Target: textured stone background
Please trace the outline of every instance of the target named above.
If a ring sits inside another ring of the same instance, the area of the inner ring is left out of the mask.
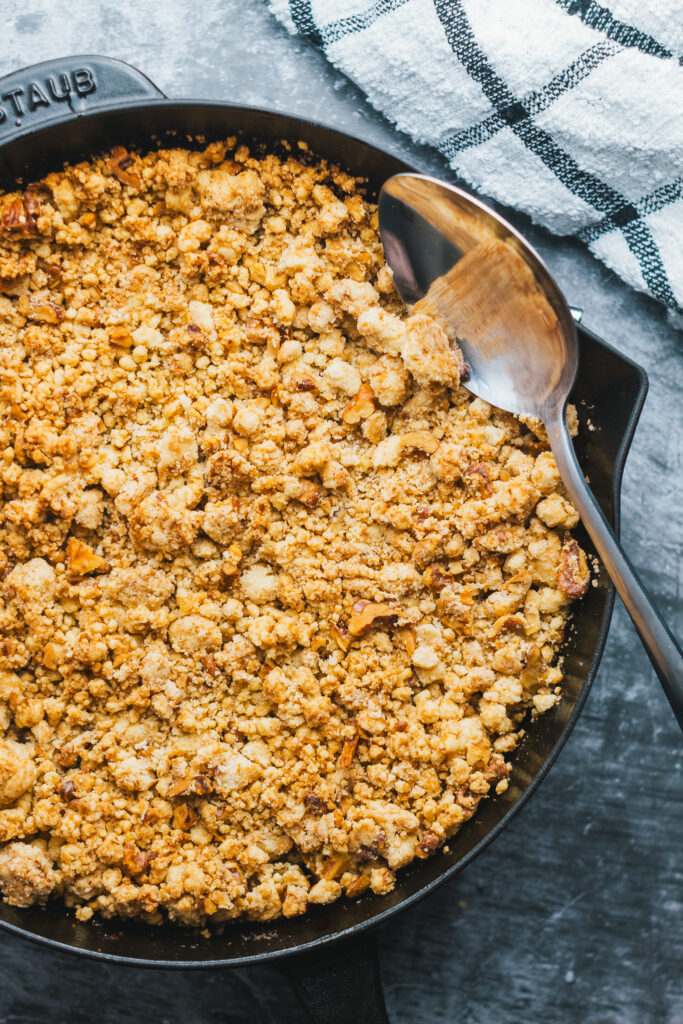
[[[535,1024],[683,1024],[683,799],[681,736],[622,606],[617,606],[605,657],[584,714],[546,783],[507,831],[452,884],[396,919],[380,938],[382,969],[390,1015],[397,1024]],[[260,0],[90,0],[27,0],[4,6],[0,50],[0,75],[41,60],[73,53],[104,53],[140,66],[169,96],[213,97],[286,110],[333,124],[445,175],[441,161],[394,131],[318,53],[290,37],[275,23]],[[512,215],[545,257],[570,301],[585,308],[584,323],[646,367],[651,389],[625,474],[623,510],[625,544],[672,625],[680,630],[682,334],[671,329],[657,304],[630,291],[574,241],[553,238]],[[182,974],[107,966],[56,953],[0,932],[0,1024],[138,1024],[285,1023],[302,1020],[297,1001],[274,969]]]

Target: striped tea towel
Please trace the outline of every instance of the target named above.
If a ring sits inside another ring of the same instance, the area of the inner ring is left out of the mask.
[[[485,194],[527,213],[534,221],[559,234],[575,234],[628,283],[665,304],[680,327],[683,302],[683,0],[529,0],[267,0],[272,10],[291,32],[303,34],[364,91],[375,108],[418,141],[437,147],[460,177]]]

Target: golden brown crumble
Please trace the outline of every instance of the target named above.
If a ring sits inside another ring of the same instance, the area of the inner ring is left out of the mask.
[[[1,472],[0,884],[6,900],[21,907],[60,894],[83,920],[94,912],[197,924],[242,916],[261,920],[304,913],[309,905],[393,888],[395,869],[437,850],[491,790],[503,792],[526,712],[544,712],[558,700],[561,673],[556,662],[570,603],[589,584],[585,557],[568,531],[578,522],[542,436],[459,387],[459,358],[433,320],[404,314],[382,256],[375,207],[364,199],[360,182],[326,163],[251,154],[230,139],[201,151],[165,150],[142,157],[117,148],[109,157],[71,167],[0,201]]]

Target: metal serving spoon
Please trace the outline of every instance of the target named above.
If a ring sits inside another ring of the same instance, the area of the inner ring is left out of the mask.
[[[400,296],[409,308],[434,315],[462,351],[471,373],[463,385],[487,402],[515,414],[535,416],[543,422],[561,478],[644,644],[674,712],[683,729],[683,657],[680,647],[660,616],[615,537],[582,474],[567,427],[566,406],[578,368],[578,342],[573,317],[560,290],[536,252],[513,227],[492,210],[461,189],[424,175],[402,173],[387,180],[379,197],[379,222],[384,251]]]

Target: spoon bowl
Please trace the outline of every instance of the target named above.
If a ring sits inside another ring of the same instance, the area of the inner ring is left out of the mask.
[[[578,343],[574,322],[565,299],[537,252],[499,215],[463,190],[424,175],[400,174],[388,180],[379,198],[380,228],[384,249],[398,291],[406,304],[437,319],[462,352],[470,373],[465,386],[479,397],[506,411],[544,418],[545,410],[568,399],[578,368]]]
[[[602,561],[637,628],[677,718],[683,730],[683,656],[677,642],[661,618],[609,526],[580,469],[567,428],[566,405],[578,370],[578,341],[572,315],[563,294],[535,250],[501,216],[462,189],[425,175],[406,173],[393,176],[384,185],[379,196],[379,222],[384,251],[400,296],[412,312],[427,313],[440,323],[453,344],[460,348],[468,369],[461,383],[480,398],[515,415],[535,417],[543,423],[562,480]]]

